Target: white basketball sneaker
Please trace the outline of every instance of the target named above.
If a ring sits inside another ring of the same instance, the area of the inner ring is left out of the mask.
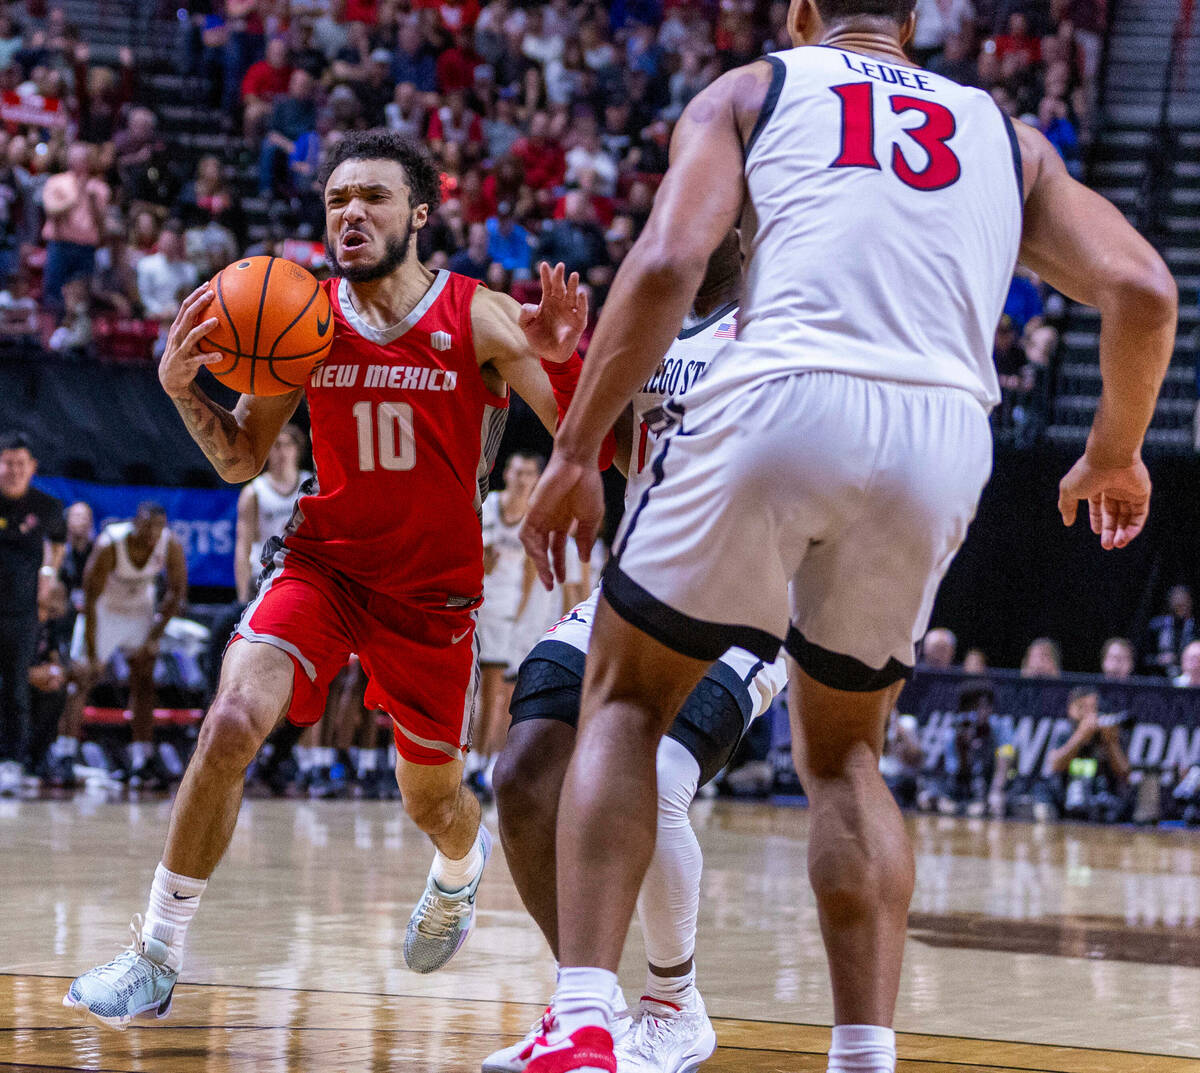
[[[693,987],[689,1001],[680,1007],[643,996],[634,1017],[632,1029],[615,1043],[618,1073],[694,1073],[716,1050],[716,1035],[699,992]]]
[[[548,1005],[543,1014],[533,1022],[525,1036],[516,1043],[496,1051],[483,1060],[480,1073],[523,1073],[531,1057],[535,1040],[547,1031],[547,1026],[553,1019],[553,1007]]]
[[[65,1007],[77,1009],[110,1028],[122,1030],[135,1020],[156,1020],[168,1016],[178,973],[166,964],[167,944],[145,934],[142,917],[136,915],[131,926],[135,941],[114,960],[84,974],[73,981],[62,1002]]]
[[[474,925],[476,896],[493,844],[491,833],[481,823],[478,838],[483,864],[472,882],[457,891],[445,891],[434,880],[432,867],[427,878],[426,889],[408,921],[403,952],[407,966],[417,973],[430,973],[443,967],[465,943]]]
[[[538,1038],[550,1031],[554,1018],[553,1003],[531,1026],[526,1035],[518,1042],[495,1052],[484,1059],[480,1073],[524,1073],[532,1058],[534,1045]],[[632,1013],[621,998],[621,1010],[615,1013],[611,1033],[614,1042],[619,1042],[632,1028]]]

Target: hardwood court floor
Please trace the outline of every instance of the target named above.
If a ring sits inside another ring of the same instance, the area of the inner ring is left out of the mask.
[[[58,1003],[71,975],[110,958],[126,941],[129,916],[143,910],[148,880],[161,848],[168,806],[164,801],[110,803],[82,797],[62,802],[0,802],[0,1070],[106,1070],[145,1073],[384,1073],[476,1073],[482,1056],[522,1034],[552,990],[553,969],[543,944],[521,908],[498,849],[481,892],[478,932],[446,971],[424,977],[406,971],[401,952],[405,922],[423,884],[430,851],[394,804],[247,801],[231,851],[203,899],[171,1018],[120,1034],[86,1026]],[[919,872],[898,1018],[900,1073],[1200,1073],[1200,843],[1194,834],[921,818],[911,821]],[[806,1073],[823,1070],[831,1014],[812,897],[804,878],[805,811],[702,801],[694,809],[706,860],[698,955],[699,979],[722,1044],[704,1073]],[[621,970],[628,992],[636,997],[643,973],[636,925]]]

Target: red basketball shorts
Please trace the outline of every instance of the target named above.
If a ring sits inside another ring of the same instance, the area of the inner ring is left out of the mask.
[[[316,723],[324,712],[329,686],[353,653],[357,653],[368,680],[364,701],[368,710],[380,710],[391,716],[398,753],[412,763],[435,765],[461,758],[469,745],[470,726],[477,690],[474,607],[442,607],[434,600],[409,602],[381,595],[284,550],[245,612],[232,640],[266,643],[288,654],[294,664],[294,687],[287,718],[302,727]]]

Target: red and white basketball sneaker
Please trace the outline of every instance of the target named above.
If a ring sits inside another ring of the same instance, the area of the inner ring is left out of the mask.
[[[612,1034],[600,1026],[585,1025],[570,1035],[552,1043],[545,1034],[536,1040],[525,1073],[617,1073]]]

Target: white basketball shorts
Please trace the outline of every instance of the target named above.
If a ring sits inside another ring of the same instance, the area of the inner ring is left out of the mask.
[[[771,662],[782,643],[806,673],[831,688],[853,691],[879,690],[911,673],[915,643],[926,629],[938,586],[966,533],[991,470],[992,440],[985,410],[962,390],[898,384],[831,372],[812,372],[765,381],[732,392],[707,389],[703,380],[686,399],[667,404],[678,423],[661,441],[652,463],[655,480],[623,521],[603,583],[605,598],[623,618],[675,651],[701,659],[715,659],[735,645]]]
[[[105,611],[101,606],[96,608],[96,656],[99,663],[106,665],[118,649],[131,652],[144,644],[153,626],[153,618],[139,615],[124,615]],[[85,640],[85,616],[80,613],[75,622],[70,653],[71,661],[80,662],[86,661]]]

